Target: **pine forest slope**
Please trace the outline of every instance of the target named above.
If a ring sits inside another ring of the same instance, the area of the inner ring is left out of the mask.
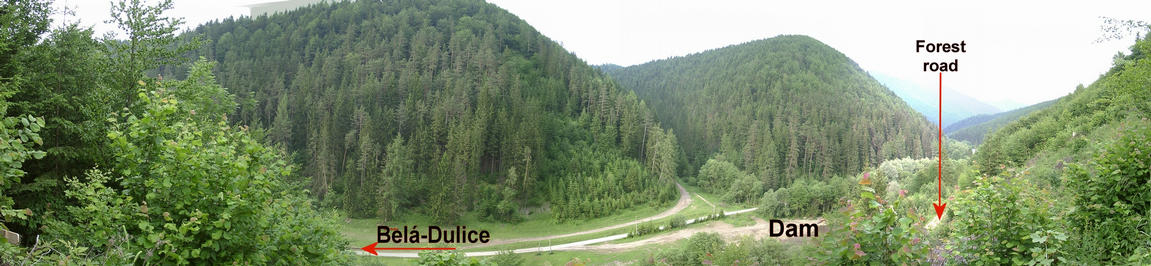
[[[188,56],[202,56],[219,62],[216,70],[221,84],[233,92],[241,106],[229,117],[238,123],[266,129],[268,139],[285,146],[303,166],[303,174],[312,177],[310,189],[326,205],[340,208],[352,216],[391,219],[410,213],[425,215],[439,223],[451,223],[470,212],[483,219],[513,221],[528,207],[546,205],[558,221],[596,217],[639,204],[666,205],[678,198],[674,184],[675,133],[663,131],[637,96],[620,90],[602,74],[511,13],[482,1],[357,1],[315,5],[276,15],[225,20],[200,26],[191,34],[202,34],[214,42]],[[181,74],[181,69],[164,69],[163,73]]]
[[[954,139],[968,142],[977,145],[981,143],[986,135],[1030,113],[1044,108],[1052,104],[1057,100],[1050,100],[1029,106],[1005,112],[994,114],[987,114],[970,117],[945,127],[944,131],[947,136]]]
[[[609,71],[610,75],[624,87],[633,90],[651,105],[660,120],[678,133],[689,163],[688,176],[716,154],[749,172],[757,173],[768,188],[781,187],[798,178],[856,174],[867,167],[892,158],[932,156],[936,139],[936,130],[925,118],[872,78],[845,55],[808,36],[780,36]]]

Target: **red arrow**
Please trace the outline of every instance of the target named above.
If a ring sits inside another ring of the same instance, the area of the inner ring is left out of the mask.
[[[377,250],[454,250],[457,248],[447,247],[398,247],[380,248],[376,247],[378,242],[362,247],[361,249],[373,255],[378,255]]]
[[[933,205],[937,214],[937,218],[941,220],[942,215],[945,211],[946,205],[947,204],[942,202],[942,133],[942,71],[939,74],[939,94],[940,92],[939,101],[939,161],[939,180],[938,187],[939,203],[933,203]]]

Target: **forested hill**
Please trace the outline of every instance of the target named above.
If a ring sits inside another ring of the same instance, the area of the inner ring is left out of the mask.
[[[715,154],[747,171],[757,173],[770,189],[802,177],[823,177],[857,173],[886,159],[932,156],[937,133],[929,122],[861,69],[842,53],[812,38],[805,36],[780,36],[610,71],[610,75],[624,87],[636,91],[656,112],[658,119],[677,132],[692,167],[696,169]]]
[[[990,133],[1027,114],[1045,108],[1058,100],[1050,100],[1044,102],[1009,111],[993,114],[988,114],[973,116],[950,125],[948,125],[943,129],[946,135],[957,140],[966,141],[976,145],[981,144],[985,136]]]
[[[975,158],[982,173],[998,174],[1008,167],[1027,167],[1031,173],[1054,183],[1058,183],[1066,164],[1090,159],[1107,144],[1120,137],[1127,128],[1148,124],[1146,120],[1151,112],[1151,92],[1148,88],[1147,77],[1151,76],[1151,42],[1146,39],[1149,35],[1132,45],[1130,54],[1117,57],[1112,68],[1089,86],[1078,86],[1074,92],[1008,123],[1000,129],[986,137]]]
[[[410,211],[427,215],[438,222],[454,223],[463,214],[474,211],[481,217],[505,221],[517,219],[515,213],[523,208],[547,204],[556,220],[568,220],[599,216],[637,204],[661,204],[675,199],[674,174],[677,146],[674,133],[663,131],[634,93],[624,93],[602,74],[509,12],[482,1],[343,1],[331,4],[320,4],[273,16],[233,19],[203,25],[192,32],[214,41],[191,55],[216,60],[219,83],[233,92],[241,106],[231,116],[233,122],[267,129],[268,138],[287,147],[303,165],[303,174],[312,177],[311,191],[325,204],[346,210],[352,216],[391,219]],[[164,73],[183,73],[171,68]]]

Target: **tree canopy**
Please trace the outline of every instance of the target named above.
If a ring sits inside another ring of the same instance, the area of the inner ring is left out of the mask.
[[[550,203],[558,220],[593,217],[636,204],[662,204],[673,200],[678,143],[672,130],[663,130],[636,95],[620,89],[610,79],[528,25],[522,20],[495,5],[474,1],[352,1],[319,4],[278,15],[224,20],[205,24],[185,36],[203,36],[215,42],[189,54],[219,61],[216,73],[221,84],[235,94],[238,108],[228,116],[236,123],[267,129],[269,139],[293,152],[304,173],[313,178],[309,188],[326,205],[346,210],[351,216],[393,219],[407,211],[428,215],[440,222],[454,222],[468,211],[482,211],[481,216],[511,219],[522,208]],[[184,67],[176,66],[159,70],[165,76],[180,77]]]
[[[804,36],[780,36],[624,68],[609,68],[609,74],[625,87],[633,90],[653,107],[658,118],[678,133],[689,163],[685,169],[689,175],[717,153],[747,172],[753,172],[770,188],[782,187],[802,177],[828,178],[834,175],[854,174],[885,160],[909,156],[917,158],[932,156],[937,132],[931,124],[840,52],[814,39]]]

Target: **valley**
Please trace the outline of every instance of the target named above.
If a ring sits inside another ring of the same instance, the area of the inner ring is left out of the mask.
[[[1059,88],[1021,86],[993,71],[1049,46],[1067,51],[1068,41],[1025,39],[1031,31],[978,26],[1045,14],[1012,16],[956,10],[958,30],[942,26],[937,33],[886,25],[880,17],[835,24],[837,17],[781,23],[695,20],[694,16],[771,18],[758,3],[669,3],[704,6],[689,18],[660,17],[680,11],[654,7],[620,16],[615,28],[593,27],[616,17],[598,13],[577,31],[541,16],[563,5],[476,0],[360,1],[294,0],[250,4],[248,14],[205,18],[182,0],[118,0],[98,11],[111,17],[94,21],[90,2],[19,0],[0,3],[0,194],[0,265],[186,264],[325,265],[729,265],[1151,264],[1151,32],[1144,20],[1104,19],[1102,31],[1065,33],[1125,44],[1096,79],[1082,85],[1066,84],[1065,96],[1041,101],[1040,93]],[[1062,80],[1066,72],[1090,72],[1083,62],[1035,61],[1057,74],[1024,76],[1032,80]],[[583,38],[641,48],[644,60],[589,48]],[[1005,53],[1013,42],[1047,42],[1029,53]],[[849,13],[818,12],[779,4],[789,14],[855,16]],[[706,35],[743,34],[701,50]],[[701,42],[670,42],[663,38],[694,33]],[[987,102],[1031,103],[1007,112]],[[939,77],[937,88],[922,89],[920,77]],[[863,44],[855,34],[885,29]],[[574,14],[591,4],[583,3],[564,7]],[[751,34],[749,25],[773,30]],[[611,7],[635,11],[632,3]]]

